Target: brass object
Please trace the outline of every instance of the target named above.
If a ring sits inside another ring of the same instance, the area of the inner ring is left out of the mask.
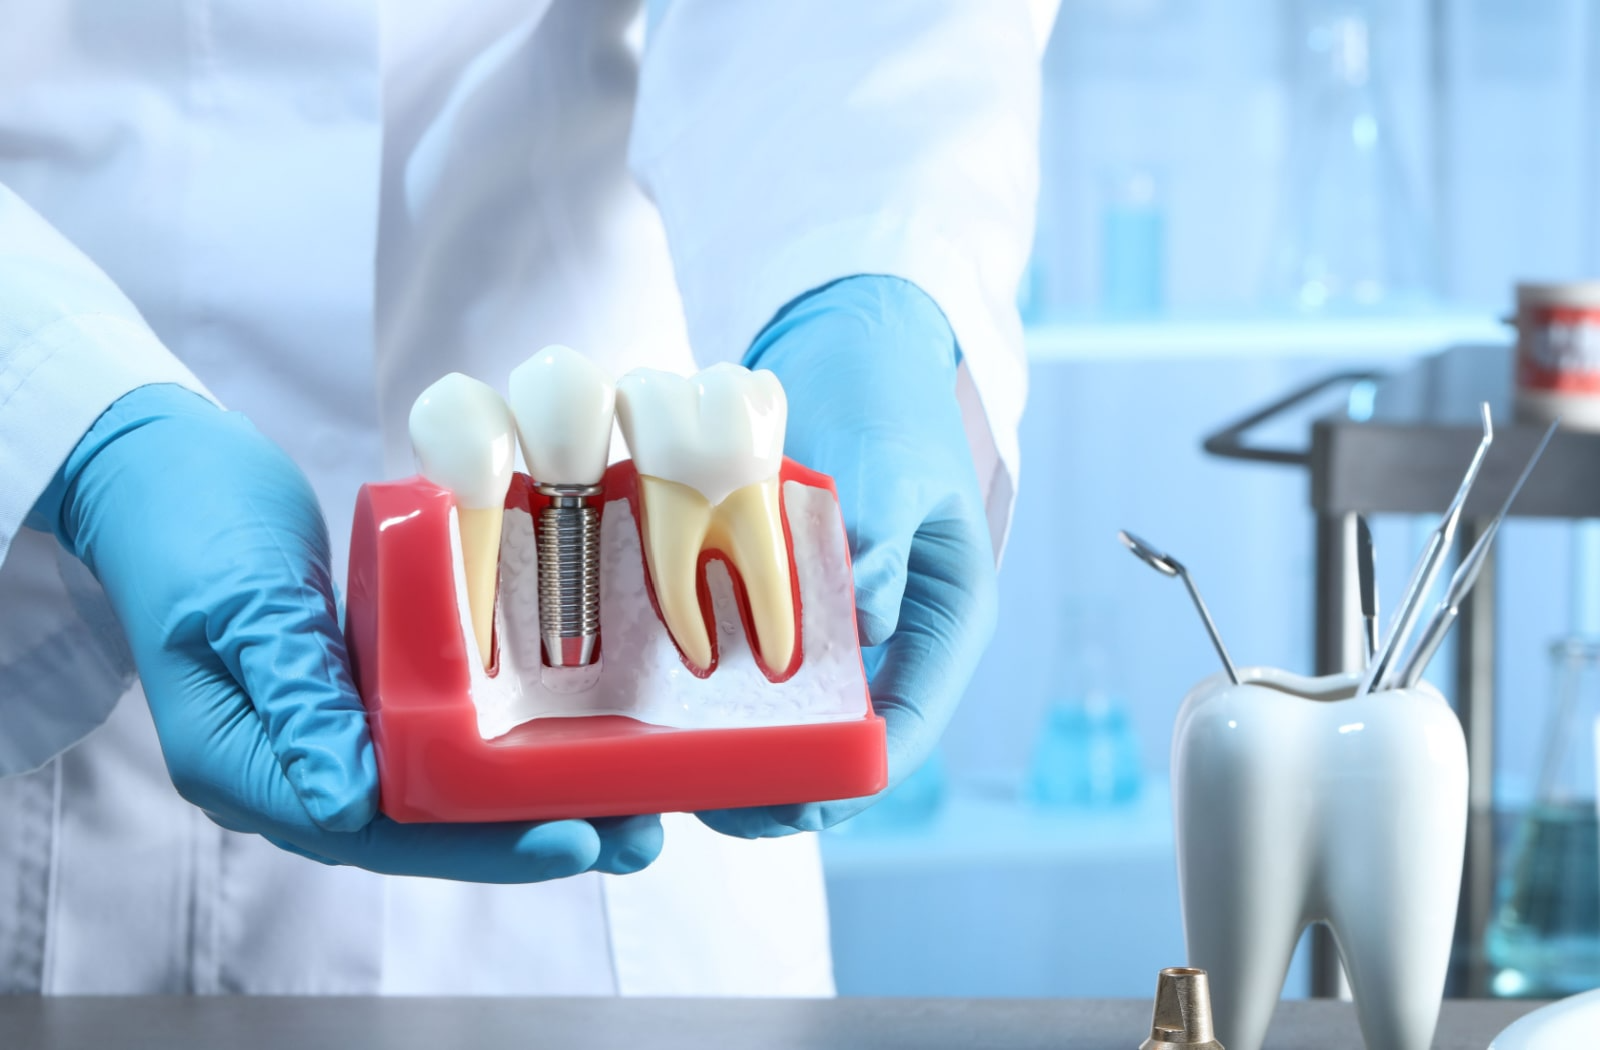
[[[1207,973],[1202,969],[1176,967],[1160,970],[1150,1037],[1141,1045],[1140,1050],[1224,1050],[1223,1045],[1215,1039]]]

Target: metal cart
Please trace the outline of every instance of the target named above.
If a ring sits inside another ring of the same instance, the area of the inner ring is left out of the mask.
[[[1487,400],[1496,419],[1496,438],[1461,522],[1458,551],[1471,546],[1542,435],[1543,425],[1513,422],[1511,350],[1503,347],[1456,347],[1424,358],[1396,373],[1339,372],[1302,388],[1206,438],[1205,451],[1222,457],[1307,468],[1315,523],[1315,665],[1318,674],[1360,669],[1364,656],[1355,556],[1356,514],[1436,514],[1445,511],[1481,433],[1477,405]],[[1470,774],[1470,812],[1461,900],[1448,994],[1484,997],[1489,991],[1483,940],[1492,916],[1496,867],[1494,773],[1495,569],[1491,559],[1461,613],[1456,632],[1453,699],[1466,733]],[[1510,513],[1520,517],[1600,518],[1600,434],[1558,432]],[[1251,441],[1253,433],[1337,389],[1368,383],[1371,411],[1359,420],[1346,410],[1313,420],[1307,447],[1296,449],[1265,447]],[[1313,948],[1313,995],[1338,995],[1342,976],[1332,938],[1319,926]]]

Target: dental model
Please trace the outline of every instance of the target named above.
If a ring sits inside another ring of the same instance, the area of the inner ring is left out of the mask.
[[[788,403],[774,374],[720,363],[688,378],[646,368],[624,375],[617,385],[617,416],[637,470],[646,561],[658,609],[687,666],[697,675],[710,675],[717,659],[700,594],[706,553],[721,554],[743,582],[758,655],[767,675],[775,680],[790,674],[796,654],[797,625],[779,484]]]
[[[510,384],[515,413],[484,384],[449,376],[423,394],[413,411],[412,430],[424,475],[362,485],[352,519],[345,633],[377,760],[383,814],[399,822],[532,821],[793,804],[869,796],[887,785],[886,723],[873,709],[858,638],[848,536],[833,480],[781,456],[787,403],[774,375],[721,365],[688,379],[655,372],[633,373],[616,386],[573,351],[550,347],[516,370]],[[619,418],[637,459],[604,466],[612,418]],[[512,471],[518,429],[531,475]]]
[[[458,373],[450,373],[423,391],[413,405],[409,419],[410,437],[424,477],[454,494],[468,604],[478,652],[485,669],[493,664],[494,614],[504,505],[514,469],[515,429],[510,412],[498,393],[484,383]]]
[[[539,603],[545,662],[552,667],[583,666],[595,661],[600,630],[600,484],[606,467],[614,416],[615,390],[607,372],[584,356],[566,346],[554,345],[540,351],[510,374],[510,399],[526,464],[540,494],[551,497],[538,522]]]
[[[1430,686],[1363,694],[1356,673],[1309,679],[1274,670],[1244,668],[1237,686],[1214,674],[1187,697],[1175,723],[1172,781],[1180,889],[1189,963],[1209,972],[1216,1036],[1231,1050],[1260,1050],[1293,952],[1306,925],[1322,920],[1332,928],[1345,966],[1366,1045],[1373,1050],[1427,1050],[1432,1041],[1452,945],[1467,821],[1467,757],[1462,727],[1446,701]]]

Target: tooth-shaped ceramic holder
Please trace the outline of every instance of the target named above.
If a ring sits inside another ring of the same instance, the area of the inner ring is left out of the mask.
[[[831,479],[786,460],[779,475],[800,643],[790,668],[763,668],[750,645],[750,614],[731,565],[707,551],[701,604],[713,614],[716,660],[707,676],[690,671],[657,614],[641,549],[636,474],[630,462],[616,464],[604,475],[601,535],[601,658],[592,668],[542,667],[534,527],[547,501],[521,473],[512,480],[503,530],[493,666],[485,672],[465,614],[459,538],[451,493],[420,478],[364,486],[358,496],[352,537],[346,630],[356,681],[368,712],[377,755],[383,813],[398,821],[494,821],[593,817],[819,801],[870,795],[887,784],[884,722],[871,709],[855,627],[854,598],[845,532]]]
[[[1175,724],[1172,760],[1172,783],[1179,877],[1189,965],[1209,972],[1217,1038],[1231,1050],[1260,1050],[1296,944],[1308,924],[1324,920],[1335,933],[1368,1050],[1427,1050],[1433,1038],[1450,955],[1460,883],[1468,804],[1466,747],[1459,721],[1439,692],[1427,684],[1354,698],[1355,675],[1304,678],[1273,669],[1246,668],[1236,686],[1220,674],[1201,683],[1186,699]]]

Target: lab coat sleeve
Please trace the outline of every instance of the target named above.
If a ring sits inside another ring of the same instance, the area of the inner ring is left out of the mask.
[[[673,0],[648,31],[630,150],[630,166],[663,215],[695,354],[700,361],[737,360],[761,328],[793,297],[838,278],[859,274],[888,274],[914,282],[938,302],[963,351],[958,388],[998,555],[1008,525],[1018,466],[1017,430],[1026,392],[1026,366],[1016,294],[1030,249],[1037,187],[1041,59],[1056,10],[1054,0],[834,0],[738,4],[709,0]]]
[[[132,665],[120,631],[99,586],[80,563],[60,549],[53,535],[25,527],[29,510],[84,433],[111,403],[137,386],[173,382],[206,393],[195,377],[165,348],[113,282],[14,193],[0,185],[0,751],[0,776],[36,768],[101,723],[132,679]]]

